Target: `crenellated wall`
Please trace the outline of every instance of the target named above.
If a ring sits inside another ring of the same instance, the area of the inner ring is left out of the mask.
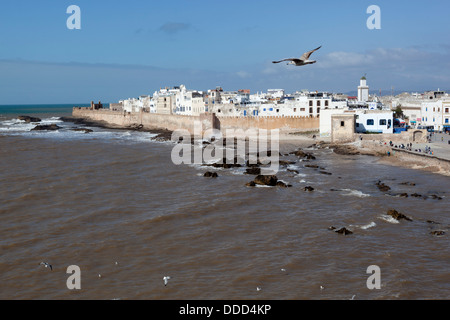
[[[319,117],[216,117],[215,114],[208,113],[197,116],[191,116],[149,113],[144,112],[136,113],[132,113],[117,111],[113,111],[109,109],[104,109],[92,110],[88,108],[75,107],[72,114],[75,118],[82,118],[89,119],[93,121],[103,121],[110,125],[122,127],[141,125],[146,129],[165,129],[170,130],[185,129],[194,134],[194,124],[201,122],[203,130],[214,128],[222,130],[229,129],[241,129],[245,130],[252,129],[268,129],[266,130],[279,129],[283,133],[317,130],[319,129]]]

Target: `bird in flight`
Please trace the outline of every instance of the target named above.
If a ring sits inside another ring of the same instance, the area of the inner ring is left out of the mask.
[[[289,61],[288,65],[292,64],[293,65],[298,66],[302,66],[315,63],[318,61],[313,60],[309,60],[309,59],[312,54],[313,53],[321,48],[323,46],[321,46],[317,48],[305,53],[299,58],[291,58],[285,59],[278,61],[271,61],[274,63],[278,63],[286,61]]]
[[[42,265],[46,267],[46,268],[50,268],[51,271],[52,269],[52,265],[48,264],[50,263],[44,262],[40,262],[40,265]]]
[[[170,279],[171,279],[170,276],[165,276],[163,277],[164,285],[167,286],[169,278]]]

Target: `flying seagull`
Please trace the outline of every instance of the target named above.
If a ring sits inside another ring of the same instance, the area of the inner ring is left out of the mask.
[[[170,276],[165,276],[163,277],[164,285],[167,286],[168,281],[170,278]]]
[[[40,265],[42,265],[46,267],[46,268],[50,268],[51,271],[52,269],[52,265],[48,264],[50,263],[44,262],[40,262]]]
[[[314,52],[320,49],[322,46],[319,47],[306,53],[305,53],[299,58],[293,58],[285,59],[278,61],[273,61],[273,63],[279,63],[285,61],[289,61],[288,65],[293,64],[291,65],[300,66],[311,64],[318,62],[314,60],[309,60],[309,59],[313,52]]]

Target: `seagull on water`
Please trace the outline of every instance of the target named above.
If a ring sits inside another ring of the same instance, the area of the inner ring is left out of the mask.
[[[40,265],[42,265],[46,267],[46,268],[50,268],[51,271],[52,269],[52,265],[48,264],[50,263],[44,262],[40,262]]]
[[[170,279],[171,279],[170,276],[165,276],[163,277],[164,285],[167,286],[169,278]]]
[[[321,46],[317,48],[312,50],[305,53],[299,58],[290,58],[277,61],[271,61],[274,63],[280,63],[285,61],[289,61],[288,65],[302,66],[315,63],[318,61],[313,60],[309,60],[309,59],[312,54],[313,53],[321,48],[323,46]]]

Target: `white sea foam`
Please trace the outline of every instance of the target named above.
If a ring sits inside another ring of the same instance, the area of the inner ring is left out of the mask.
[[[390,223],[397,224],[400,222],[391,216],[387,215],[382,215],[380,216],[379,217],[379,218],[385,221]]]
[[[362,198],[366,197],[370,197],[370,195],[368,194],[366,194],[358,190],[348,189],[344,189],[340,190],[343,191],[348,192],[341,195],[348,196],[356,196]]]
[[[362,226],[361,225],[361,229],[369,229],[375,227],[376,227],[376,223],[374,222],[370,222],[369,224]]]
[[[377,226],[375,222],[371,222],[365,225],[353,225],[351,226],[356,227],[364,230],[376,227]]]

